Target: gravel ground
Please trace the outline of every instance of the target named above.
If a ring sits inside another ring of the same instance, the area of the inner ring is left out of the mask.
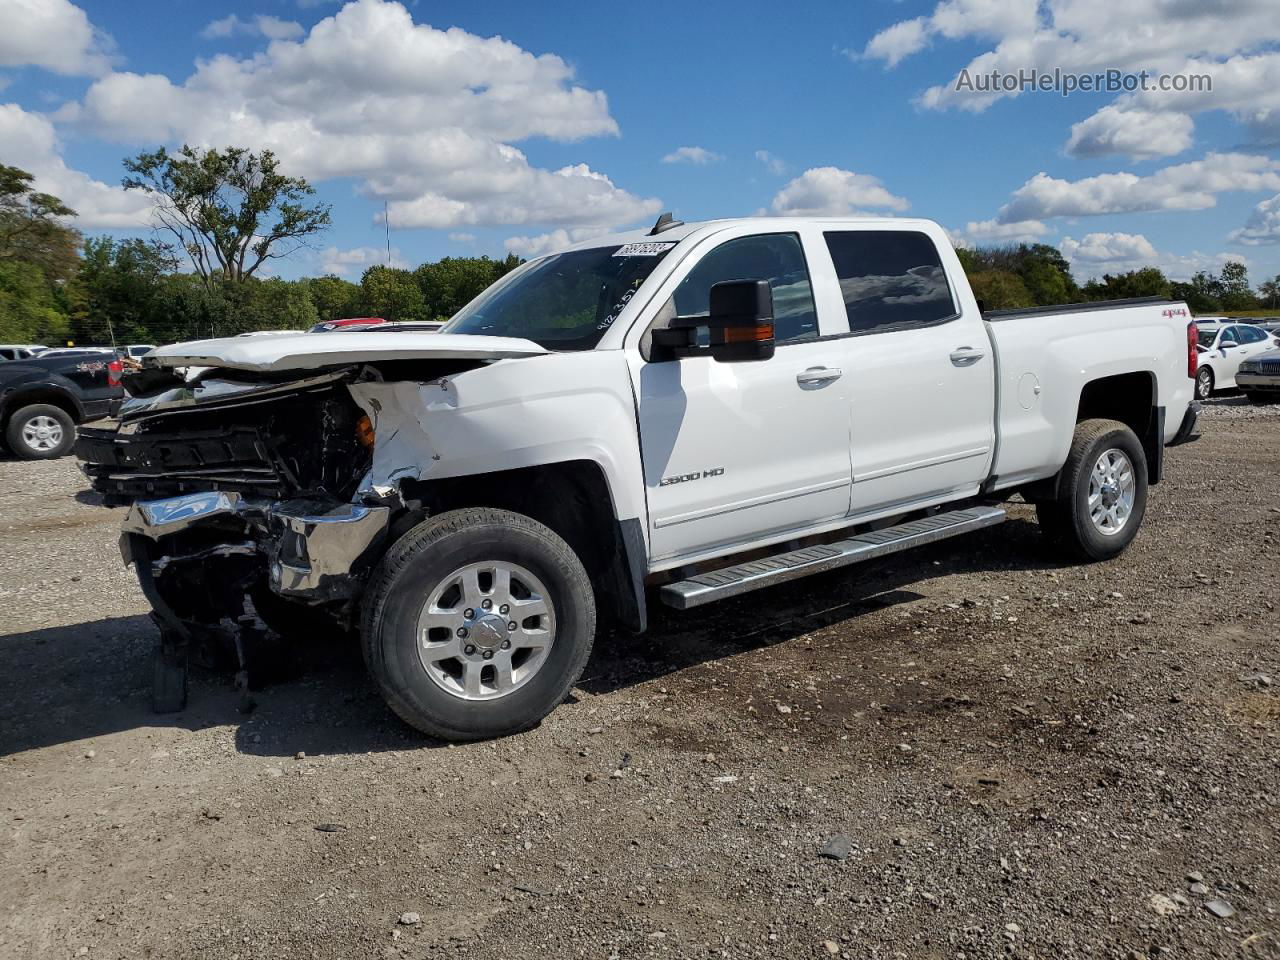
[[[241,717],[228,676],[196,671],[186,712],[161,718],[147,712],[152,631],[141,595],[115,550],[120,512],[96,506],[72,460],[39,464],[0,460],[0,637],[6,669],[0,672],[0,956],[137,958],[580,957],[1280,957],[1280,637],[1274,603],[1280,566],[1280,408],[1251,408],[1231,398],[1209,405],[1200,441],[1170,451],[1167,481],[1155,490],[1143,534],[1122,559],[1092,567],[1061,566],[1044,551],[1025,505],[1002,527],[879,564],[815,578],[684,615],[661,611],[646,637],[604,636],[574,696],[535,731],[499,742],[446,748],[414,735],[382,706],[350,645],[321,638],[299,652],[297,671],[258,694],[256,712]]]

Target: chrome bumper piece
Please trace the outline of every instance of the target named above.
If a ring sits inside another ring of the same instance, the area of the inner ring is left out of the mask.
[[[215,556],[259,555],[266,561],[270,588],[279,595],[317,602],[351,597],[356,584],[352,574],[359,574],[386,533],[390,517],[389,507],[323,501],[312,499],[274,502],[247,498],[233,492],[214,491],[133,503],[123,524],[122,551],[126,564],[136,561],[130,539],[137,535],[155,541],[199,527],[214,529],[224,526],[230,535],[225,548],[204,546],[189,553],[166,554],[151,548],[152,566],[212,560]]]

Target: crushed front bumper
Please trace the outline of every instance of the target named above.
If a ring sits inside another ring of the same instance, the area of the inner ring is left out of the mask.
[[[126,564],[141,562],[144,554],[152,576],[158,577],[170,566],[208,562],[223,556],[265,564],[268,586],[277,595],[313,604],[343,600],[355,596],[386,535],[390,517],[389,508],[319,499],[275,501],[246,497],[231,491],[210,491],[133,503],[124,522],[121,549]],[[135,537],[152,542],[140,551]]]

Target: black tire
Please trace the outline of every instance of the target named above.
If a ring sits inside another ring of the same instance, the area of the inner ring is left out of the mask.
[[[75,441],[76,434],[74,421],[68,413],[59,407],[47,404],[32,404],[16,410],[9,419],[5,432],[6,443],[16,457],[28,460],[43,460],[61,457],[70,451]],[[45,448],[33,444],[25,434],[27,425],[40,420],[53,420],[60,434],[53,446]]]
[[[1134,539],[1144,517],[1148,491],[1147,463],[1141,442],[1127,425],[1115,420],[1091,419],[1077,424],[1067,459],[1059,475],[1057,497],[1037,503],[1037,515],[1043,533],[1056,549],[1072,560],[1094,562],[1108,559],[1121,553]],[[1093,521],[1089,506],[1090,478],[1103,453],[1113,449],[1119,450],[1127,457],[1132,468],[1134,483],[1132,508],[1125,522],[1113,533],[1104,533]]]
[[[1212,369],[1207,366],[1203,366],[1197,372],[1195,388],[1195,398],[1200,401],[1205,401],[1211,398],[1213,392],[1215,380]]]
[[[371,578],[362,614],[362,645],[367,666],[390,708],[413,728],[444,740],[465,741],[510,735],[533,727],[563,701],[584,669],[594,640],[596,617],[593,589],[579,559],[563,540],[550,529],[524,515],[492,508],[467,508],[431,517],[408,532],[389,549]],[[418,616],[429,595],[453,573],[470,564],[498,561],[520,565],[542,581],[555,612],[555,632],[544,662],[528,680],[504,696],[486,700],[468,700],[444,690],[428,673],[418,653]]]

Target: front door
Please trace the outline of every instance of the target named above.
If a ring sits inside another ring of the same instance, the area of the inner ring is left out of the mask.
[[[726,240],[700,257],[677,283],[650,326],[661,326],[672,318],[707,314],[710,286],[725,280],[768,279],[774,294],[776,354],[767,361],[723,363],[704,356],[648,363],[645,343],[635,365],[641,444],[650,519],[651,557],[656,565],[711,550],[842,518],[847,512],[850,483],[848,393],[852,378],[841,365],[842,342],[820,340],[819,318],[802,240],[795,232],[742,236]]]

